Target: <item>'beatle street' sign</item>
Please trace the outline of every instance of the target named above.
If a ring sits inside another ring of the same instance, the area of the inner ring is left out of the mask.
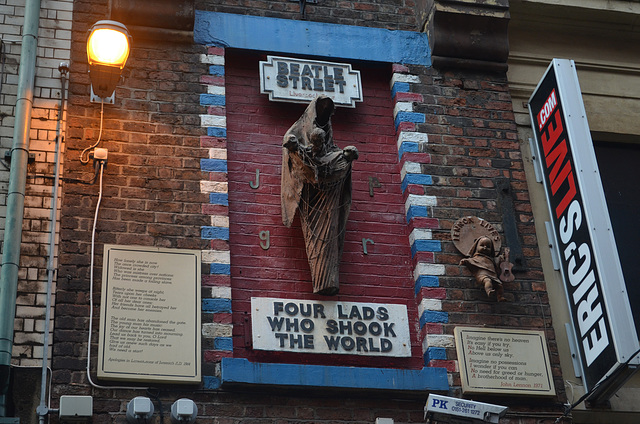
[[[536,140],[537,156],[544,174],[544,183],[553,224],[554,238],[551,242],[557,247],[566,294],[572,318],[572,325],[586,387],[591,390],[604,377],[616,370],[622,370],[621,366],[638,348],[638,342],[614,239],[577,77],[574,61],[554,59],[529,101],[530,115]]]
[[[268,94],[270,100],[299,103],[308,103],[316,97],[321,94],[331,98],[337,106],[355,107],[355,101],[363,101],[360,76],[360,72],[352,69],[350,64],[346,64],[271,56],[267,56],[267,61],[260,61],[260,81],[261,93]]]
[[[253,297],[251,301],[252,319],[253,348],[258,350],[281,351],[304,353],[344,354],[374,356],[411,357],[411,348],[406,305],[305,300]]]

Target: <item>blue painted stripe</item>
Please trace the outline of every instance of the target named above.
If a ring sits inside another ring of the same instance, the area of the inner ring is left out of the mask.
[[[236,383],[299,387],[304,388],[318,387],[327,388],[369,389],[423,392],[429,390],[440,390],[445,391],[449,389],[446,369],[437,367],[426,367],[419,370],[405,369],[375,368],[348,367],[273,363],[254,363],[242,358],[222,358],[221,365],[222,384],[229,383]]]
[[[409,184],[426,185],[432,185],[432,179],[431,175],[421,174],[406,174],[402,182],[401,188],[403,193]]]
[[[427,310],[423,312],[420,318],[420,329],[427,323],[448,323],[448,312],[436,311]]]
[[[217,275],[230,275],[230,265],[228,264],[222,264],[212,263],[210,266],[210,274]]]
[[[203,376],[203,384],[205,389],[219,389],[221,385],[221,381],[219,378],[212,376]]]
[[[200,44],[279,53],[295,54],[391,63],[412,64],[430,66],[431,58],[427,34],[421,32],[390,30],[379,28],[342,25],[301,20],[282,19],[196,10],[194,29],[194,41]]]
[[[428,217],[428,210],[426,206],[418,206],[412,205],[414,206],[410,206],[408,210],[406,215],[407,217],[407,222],[408,222],[415,217]]]
[[[429,347],[425,353],[424,356],[425,360],[425,364],[428,364],[429,361],[434,360],[445,360],[447,359],[446,350],[445,348],[439,347]]]
[[[203,299],[202,304],[202,311],[210,313],[221,313],[225,312],[230,313],[232,312],[231,307],[231,299],[226,299],[217,298],[213,299]]]
[[[207,131],[208,136],[224,138],[226,138],[227,134],[227,132],[226,128],[216,127],[209,127],[208,126]]]
[[[211,65],[209,68],[209,73],[210,75],[219,76],[224,76],[225,74],[225,67],[221,65]]]
[[[415,153],[419,152],[419,144],[415,142],[402,142],[398,151],[399,153],[399,160],[401,159],[404,153]]]
[[[226,97],[222,95],[209,94],[203,93],[204,94],[200,94],[200,105],[221,106],[225,106],[226,102]]]
[[[402,111],[397,113],[395,120],[395,124],[396,130],[400,123],[404,122],[421,123],[425,123],[425,115],[422,113],[414,112]]]
[[[441,242],[437,240],[417,240],[412,244],[411,249],[412,257],[414,257],[417,252],[441,252]]]
[[[429,287],[431,288],[440,286],[439,282],[439,278],[436,276],[424,275],[420,275],[416,281],[414,286],[416,296],[420,292],[421,288],[425,287]]]
[[[410,86],[408,82],[395,82],[392,87],[391,93],[391,97],[394,98],[398,92],[410,92]]]
[[[215,204],[227,206],[229,205],[228,200],[228,194],[226,193],[210,193],[209,198],[209,203],[211,204]]]
[[[229,228],[225,227],[219,227],[205,226],[201,228],[201,238],[204,239],[210,239],[210,240],[214,239],[229,240]]]
[[[215,338],[214,339],[214,349],[216,350],[233,351],[233,342],[231,337],[217,337]]]
[[[227,160],[223,159],[201,159],[200,162],[201,170],[211,172],[227,172]]]

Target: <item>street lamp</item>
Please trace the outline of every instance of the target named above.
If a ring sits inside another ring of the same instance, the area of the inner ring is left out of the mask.
[[[91,27],[87,40],[87,53],[91,86],[91,102],[114,103],[114,91],[121,78],[122,71],[129,55],[131,38],[127,29],[124,25],[118,22],[109,20],[102,20],[97,22]]]

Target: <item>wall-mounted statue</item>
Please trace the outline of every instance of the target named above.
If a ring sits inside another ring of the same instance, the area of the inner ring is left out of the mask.
[[[333,295],[339,291],[339,265],[344,243],[345,230],[351,202],[351,162],[358,158],[358,150],[352,146],[341,149],[334,144],[331,123],[331,118],[335,109],[333,101],[326,96],[319,96],[311,102],[302,115],[285,134],[283,142],[283,155],[281,177],[281,195],[282,219],[285,226],[290,227],[298,210],[300,218],[312,280],[314,294]]]
[[[475,217],[466,217],[458,220],[452,228],[451,234],[452,240],[457,249],[468,257],[461,260],[460,264],[465,266],[470,270],[479,286],[486,292],[487,296],[500,302],[505,301],[503,283],[513,281],[514,277],[511,271],[512,266],[508,259],[509,251],[506,247],[501,254],[497,255],[501,247],[501,237],[492,225],[483,219]]]

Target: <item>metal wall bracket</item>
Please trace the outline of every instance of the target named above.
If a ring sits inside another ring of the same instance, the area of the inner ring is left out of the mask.
[[[4,160],[8,163],[12,162],[11,161],[12,154],[11,150],[7,150],[4,154]],[[33,153],[29,153],[28,156],[28,163],[34,163],[36,158],[35,154]]]
[[[498,191],[498,203],[501,208],[502,212],[503,229],[504,233],[506,246],[510,249],[510,261],[514,264],[513,271],[524,271],[526,268],[526,264],[523,251],[518,234],[515,215],[515,210],[513,204],[513,194],[511,188],[509,179],[505,178],[498,178],[496,181],[496,187]]]
[[[547,221],[545,223],[545,227],[548,239],[551,256],[554,270],[559,271],[560,269],[560,252],[555,244],[554,231],[551,222]]]

